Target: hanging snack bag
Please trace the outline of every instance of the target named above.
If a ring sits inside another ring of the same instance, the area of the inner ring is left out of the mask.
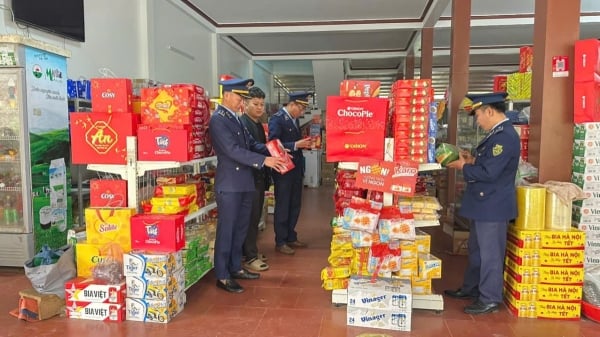
[[[349,207],[344,209],[344,228],[352,230],[364,231],[367,232],[372,233],[376,230],[379,214],[383,206],[382,203],[376,202],[361,198],[356,197],[352,197]]]

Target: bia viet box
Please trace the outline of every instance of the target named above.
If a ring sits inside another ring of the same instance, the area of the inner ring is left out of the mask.
[[[71,143],[71,158],[73,164],[125,164],[127,155],[126,144],[127,136],[135,136],[139,119],[139,115],[126,113],[114,113],[114,114],[98,112],[73,112],[69,114],[70,121]]]
[[[118,243],[125,253],[131,251],[131,240],[130,219],[137,211],[133,208],[90,208],[85,208],[86,232],[87,242],[93,244],[99,244]]]
[[[90,207],[125,207],[127,203],[127,181],[118,179],[90,179]]]
[[[347,303],[349,307],[391,310],[397,312],[401,312],[410,313],[412,306],[411,285],[410,280],[393,278],[377,278],[374,283],[371,278],[364,278],[351,276],[348,286],[348,298]]]
[[[66,301],[93,302],[104,303],[123,304],[126,296],[126,290],[125,281],[118,284],[107,284],[92,278],[80,278],[82,277],[69,280],[65,284],[65,297]]]
[[[125,306],[121,304],[88,302],[70,301],[66,300],[66,316],[69,318],[78,319],[95,320],[121,322],[125,320]]]
[[[129,113],[133,111],[132,106],[132,83],[131,79],[117,78],[95,78],[91,80],[91,98],[94,111],[110,113],[117,112],[122,112]]]
[[[174,295],[161,300],[151,300],[143,299],[127,298],[125,302],[126,312],[126,320],[159,323],[167,323],[179,313],[183,310],[186,300],[185,292],[180,292],[174,294]]]
[[[133,252],[124,254],[123,257],[124,277],[134,276],[146,279],[156,278],[161,279],[166,279],[176,270],[183,266],[183,262],[181,250],[180,251],[167,253],[155,253]]]
[[[576,82],[585,82],[597,80],[600,76],[600,41],[596,39],[588,39],[584,40],[575,41],[574,80]]]
[[[185,232],[184,215],[140,214],[131,217],[131,241],[132,249],[137,250],[144,250],[162,252],[175,252],[185,247]]]
[[[132,298],[138,298],[150,300],[157,300],[166,298],[174,294],[185,290],[185,272],[183,266],[173,272],[165,278],[155,278],[145,279],[141,277],[131,276],[126,277],[126,281],[127,297]]]
[[[380,81],[369,81],[347,80],[343,80],[340,84],[340,96],[357,97],[379,97],[380,85],[381,85]]]
[[[194,159],[194,148],[191,128],[189,125],[177,124],[158,124],[150,125],[148,124],[138,125],[138,160],[143,161],[172,161],[185,162]]]

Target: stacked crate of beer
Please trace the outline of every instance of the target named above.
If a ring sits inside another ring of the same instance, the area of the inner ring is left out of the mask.
[[[584,272],[583,270],[585,233],[576,229],[561,231],[522,229],[516,226],[510,226],[509,230],[504,274],[505,284],[504,288],[505,300],[510,311],[517,317],[562,319],[579,319],[580,315]]]
[[[428,162],[429,127],[430,111],[430,104],[433,98],[432,92],[431,80],[424,79],[422,80],[401,80],[397,81],[392,85],[390,115],[391,119],[390,124],[390,135],[394,140],[394,151],[393,158],[396,160],[407,159],[422,163]]]
[[[102,281],[91,279],[79,278],[75,278],[65,283],[66,314],[67,318],[78,319],[112,321],[121,321],[125,320],[125,301],[126,291],[125,282],[121,282],[116,284],[108,284]]]

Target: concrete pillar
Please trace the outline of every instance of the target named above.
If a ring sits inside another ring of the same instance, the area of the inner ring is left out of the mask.
[[[572,63],[574,56],[574,42],[579,39],[580,0],[535,0],[535,12],[532,78],[532,90],[529,149],[529,161],[535,166],[539,168],[539,181],[544,182],[548,180],[570,181],[572,158],[573,120],[573,67],[571,63],[568,77],[553,77],[552,70],[552,56],[567,56]]]
[[[420,70],[420,79],[432,79],[433,57],[433,34],[434,30],[433,27],[424,27],[421,32],[421,47]]]

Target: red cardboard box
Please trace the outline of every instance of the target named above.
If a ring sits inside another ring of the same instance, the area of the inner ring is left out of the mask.
[[[66,301],[66,315],[68,318],[77,319],[93,320],[108,321],[120,322],[125,320],[125,304],[102,303],[74,301]]]
[[[524,46],[520,48],[519,59],[519,72],[531,72],[532,70],[533,54],[533,47],[529,46]]]
[[[73,164],[126,164],[126,137],[136,135],[137,126],[140,117],[136,114],[116,113],[115,114],[98,112],[74,112],[69,114],[70,118],[71,146],[72,153],[71,158]]]
[[[600,82],[580,82],[574,84],[574,123],[596,122],[600,121]]]
[[[194,148],[192,142],[192,135],[190,125],[166,124],[158,124],[156,125],[138,125],[138,159],[142,161],[174,161],[185,162],[194,158]]]
[[[94,111],[111,113],[116,112],[123,112],[128,113],[133,111],[132,104],[132,82],[130,79],[120,78],[95,78],[91,80],[91,98]]]
[[[340,83],[340,96],[359,97],[378,97],[381,85],[380,81],[367,81],[349,80],[345,80]]]
[[[175,252],[181,250],[185,245],[185,230],[184,215],[141,214],[131,217],[131,241],[132,249],[146,250],[160,252]]]
[[[286,159],[285,166],[285,170],[279,173],[283,174],[295,168],[295,165],[289,157],[284,147],[279,139],[275,139],[266,143],[266,146],[270,154],[274,157],[278,157]]]
[[[588,39],[584,40],[575,41],[574,82],[600,81],[600,41],[596,39]]]
[[[94,302],[99,303],[111,303],[120,304],[124,303],[126,296],[126,290],[125,281],[118,284],[107,284],[104,282],[90,278],[83,278],[79,277],[70,280],[65,283],[65,300],[68,301]]]
[[[431,89],[429,88],[396,88],[392,93],[393,97],[395,98],[404,97],[408,98],[413,97],[431,97]]]
[[[494,75],[494,80],[493,91],[496,92],[506,92],[507,88],[506,89],[507,75],[496,75],[495,77]]]
[[[394,83],[392,87],[392,92],[397,89],[402,88],[427,88],[432,87],[432,83],[430,79],[419,79],[415,80],[399,80],[395,82]]]
[[[205,120],[209,118],[209,114],[205,97],[196,93],[189,88],[183,87],[164,87],[160,88],[143,88],[141,91],[141,104],[142,124],[148,124],[171,123],[183,124],[202,125]]]
[[[127,207],[127,180],[111,179],[92,179],[90,182],[90,207]]]

